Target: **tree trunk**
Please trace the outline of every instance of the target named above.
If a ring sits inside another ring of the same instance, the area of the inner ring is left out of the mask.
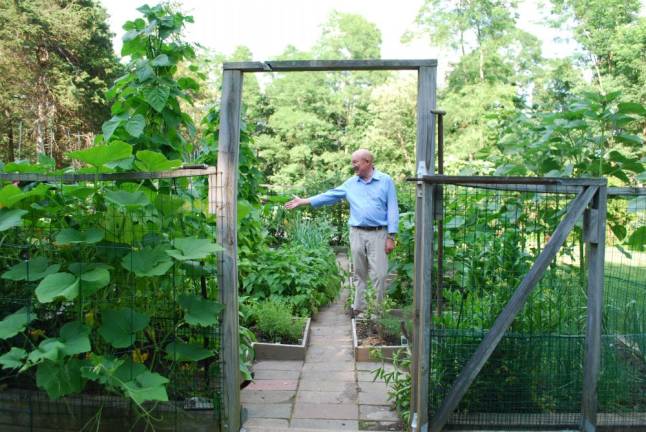
[[[484,55],[482,46],[480,46],[479,55],[479,71],[480,81],[484,83]]]
[[[45,139],[47,118],[46,117],[46,104],[45,99],[41,97],[38,102],[37,110],[36,129],[36,154],[39,155],[45,152]]]
[[[15,143],[15,139],[13,129],[13,122],[10,121],[8,124],[9,128],[8,129],[8,145],[7,162],[11,162],[15,161],[15,155],[14,151]]]

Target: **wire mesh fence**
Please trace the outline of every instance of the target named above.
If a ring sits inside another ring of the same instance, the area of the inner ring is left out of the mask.
[[[439,267],[441,272],[435,282],[430,374],[429,416],[433,417],[456,379],[544,247],[565,213],[576,192],[575,188],[552,193],[538,187],[526,186],[519,190],[503,190],[499,187],[477,187],[462,185],[444,185],[442,215],[443,234],[441,264],[435,263],[435,275]],[[468,427],[527,428],[578,427],[581,415],[587,305],[587,270],[582,220],[580,220],[542,277],[520,312],[450,418],[448,426]],[[646,224],[646,212],[628,197],[616,197],[609,208],[609,226],[615,227],[607,236],[607,241],[601,369],[598,392],[600,425],[646,425],[645,412],[646,358],[644,348],[644,327],[646,260],[636,237]]]
[[[209,214],[207,175],[165,178],[120,176],[118,180],[87,179],[72,181],[68,178],[35,180],[28,175],[0,183],[0,385],[0,429],[5,430],[114,430],[118,429],[195,430],[202,427],[220,429],[222,382],[220,353],[221,339],[216,269],[215,218]]]

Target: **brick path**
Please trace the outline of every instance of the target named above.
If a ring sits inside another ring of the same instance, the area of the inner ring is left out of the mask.
[[[349,291],[345,288],[338,300],[315,315],[311,325],[311,339],[305,361],[261,361],[254,364],[255,381],[241,391],[241,400],[247,415],[243,428],[246,432],[303,431],[331,430],[336,431],[402,431],[397,414],[390,409],[387,399],[387,388],[383,381],[373,382],[373,376],[369,371],[381,365],[376,363],[354,362],[350,320],[343,307]]]

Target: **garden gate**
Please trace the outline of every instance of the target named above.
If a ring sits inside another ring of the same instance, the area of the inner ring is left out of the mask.
[[[427,396],[428,424],[421,422],[419,430],[441,431],[445,426],[481,428],[615,430],[646,427],[646,355],[646,331],[645,318],[646,256],[642,253],[646,220],[645,188],[608,188],[604,179],[515,178],[511,177],[457,177],[437,175],[417,177],[418,187],[427,188],[430,199],[423,203],[424,217],[418,221],[417,244],[429,249],[430,260],[417,260],[422,306],[421,345],[426,351],[420,354],[417,387],[419,417],[425,408],[419,402]],[[611,241],[606,240],[606,215],[613,219]],[[608,201],[613,211],[607,212]]]
[[[321,71],[403,70],[418,71],[417,120],[417,164],[420,174],[433,173],[435,117],[431,114],[436,102],[436,84],[437,60],[337,60],[335,61],[289,61],[224,63],[223,68],[223,78],[220,117],[218,171],[221,175],[224,194],[223,206],[218,209],[218,236],[225,249],[222,261],[225,278],[221,283],[222,300],[225,305],[223,328],[225,338],[233,343],[223,347],[223,356],[225,383],[225,389],[237,389],[239,385],[238,369],[239,361],[237,278],[237,270],[235,258],[237,254],[236,235],[236,209],[242,85],[244,73],[268,72]],[[236,431],[240,430],[240,396],[238,391],[231,391],[226,393],[223,401],[228,431]],[[429,189],[419,188],[418,193],[418,203],[424,199],[423,194],[428,193]]]

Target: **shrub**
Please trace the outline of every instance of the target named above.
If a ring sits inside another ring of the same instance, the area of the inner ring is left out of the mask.
[[[256,322],[256,328],[262,337],[272,342],[298,343],[303,333],[303,325],[305,320],[302,318],[293,317],[289,306],[282,302],[271,300],[259,303],[255,306],[254,315]]]

